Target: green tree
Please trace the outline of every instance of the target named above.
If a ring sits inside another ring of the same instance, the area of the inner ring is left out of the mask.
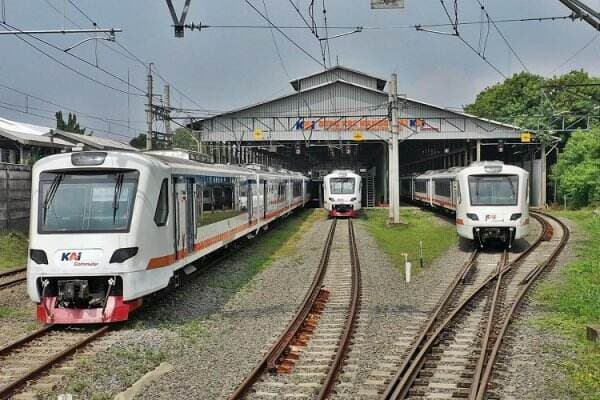
[[[173,148],[185,149],[186,150],[198,151],[198,145],[197,141],[193,138],[191,133],[188,129],[182,128],[177,128],[173,136]]]
[[[584,115],[597,114],[597,107],[600,103],[600,86],[559,87],[563,85],[575,85],[600,83],[600,78],[590,77],[585,71],[572,71],[561,76],[548,78],[525,72],[516,74],[502,82],[487,88],[478,94],[474,103],[465,106],[465,111],[471,114],[511,124],[535,131],[539,131],[542,137],[550,131],[561,134],[562,124],[562,119],[558,118],[553,121],[551,116],[570,114]],[[578,117],[566,117],[565,124],[569,130],[586,127],[586,120]],[[563,139],[567,139],[568,134],[562,133]]]
[[[552,178],[557,179],[559,184],[561,198],[566,195],[568,203],[575,207],[580,207],[592,204],[600,203],[600,126],[588,131],[580,131],[573,133],[564,150],[558,162],[552,169]]]
[[[67,122],[65,122],[63,116],[62,111],[55,112],[56,121],[56,125],[57,129],[67,132],[75,133],[85,135],[86,128],[81,128],[79,123],[77,122],[77,118],[75,114],[69,113],[68,115]]]
[[[139,135],[130,140],[129,144],[134,147],[138,149],[145,149],[146,147],[146,139],[147,135],[142,133],[141,134],[137,134]]]

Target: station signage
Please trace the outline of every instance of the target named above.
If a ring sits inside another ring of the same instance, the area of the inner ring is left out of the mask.
[[[533,134],[530,132],[522,132],[521,135],[521,142],[524,143],[530,143],[532,140]]]
[[[328,118],[310,119],[300,118],[294,123],[293,130],[320,130],[343,131],[353,130],[368,131],[389,131],[390,124],[387,118]],[[436,132],[440,130],[431,126],[424,119],[418,118],[403,118],[398,120],[398,127],[405,128],[419,132]]]
[[[357,131],[353,132],[353,140],[356,141],[360,141],[364,140],[364,135],[362,131]]]
[[[262,140],[264,137],[263,131],[259,128],[255,128],[257,129],[254,129],[253,134],[254,139],[258,140]]]

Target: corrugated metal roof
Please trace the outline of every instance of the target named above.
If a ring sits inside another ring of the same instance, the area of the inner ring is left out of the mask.
[[[306,136],[310,134],[310,140],[352,140],[352,130],[362,130],[365,140],[384,140],[388,133],[388,93],[340,78],[333,81],[323,82],[297,92],[218,115],[196,122],[193,127],[201,132],[205,141],[254,141],[277,140],[286,141],[307,140]],[[401,98],[399,108],[399,116],[401,128],[400,138],[413,140],[518,138],[520,134],[520,128],[515,126],[448,109],[410,98]],[[252,137],[254,129],[260,129],[264,133],[257,139]],[[356,125],[353,120],[361,120]],[[338,117],[342,123],[337,124]]]
[[[63,148],[70,148],[74,145],[67,141],[56,138],[53,139],[38,133],[32,133],[20,131],[14,131],[6,130],[0,126],[0,136],[23,145],[40,147]]]
[[[14,121],[3,118],[0,117],[0,129],[4,131],[14,132],[18,132],[33,135],[43,135],[50,132],[51,128],[30,124]]]
[[[296,79],[290,82],[295,91],[301,91],[325,83],[341,80],[358,84],[363,86],[382,91],[385,88],[386,80],[374,76],[363,72],[339,65],[334,67]]]
[[[94,136],[77,134],[56,129],[49,135],[61,137],[69,141],[74,145],[80,143],[96,149],[105,150],[115,150],[138,151],[136,148],[128,144],[110,139]]]

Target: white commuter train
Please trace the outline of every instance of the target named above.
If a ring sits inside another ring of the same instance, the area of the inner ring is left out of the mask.
[[[419,175],[401,177],[401,196],[431,207],[438,207],[455,213],[457,231],[460,237],[478,241],[481,246],[489,240],[500,240],[510,247],[514,239],[519,239],[527,235],[529,224],[529,207],[528,172],[516,166],[506,165],[499,161],[474,162],[469,167],[457,167],[439,171],[428,171]]]
[[[143,297],[167,287],[181,270],[198,259],[240,238],[253,235],[273,221],[304,205],[309,201],[308,178],[288,171],[261,170],[227,165],[205,164],[181,158],[168,157],[168,152],[146,153],[116,152],[78,152],[49,156],[36,163],[33,168],[30,234],[30,255],[27,268],[28,294],[37,305],[37,320],[46,323],[100,323],[126,320],[131,312],[142,304]]]
[[[336,170],[325,176],[323,181],[324,205],[330,217],[356,217],[361,208],[362,190],[362,181],[361,176],[349,170]]]

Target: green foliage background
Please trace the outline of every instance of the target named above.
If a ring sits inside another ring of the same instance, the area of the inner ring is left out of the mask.
[[[553,166],[551,179],[557,180],[560,198],[567,195],[567,204],[576,207],[600,203],[600,118],[600,78],[594,77],[583,71],[572,71],[564,75],[547,78],[526,72],[516,74],[502,82],[487,88],[477,95],[475,103],[465,106],[466,113],[511,124],[537,132],[537,139],[548,143],[553,135],[562,139],[560,146],[562,151],[557,164]],[[587,128],[587,120],[576,115],[590,115],[599,116],[592,122],[597,124],[591,131],[577,131],[569,133],[573,130]],[[558,115],[566,116],[564,122],[568,130],[562,127],[562,118],[551,118]],[[559,88],[560,85],[580,85],[593,84],[586,86],[565,87]]]

